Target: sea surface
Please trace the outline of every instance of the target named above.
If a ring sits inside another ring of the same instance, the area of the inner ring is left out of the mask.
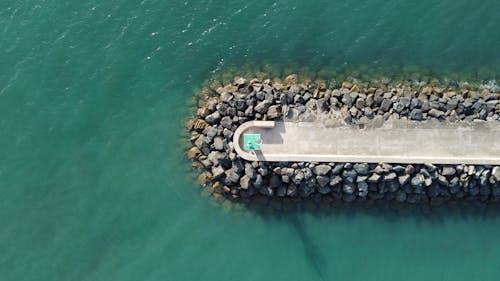
[[[424,0],[241,1],[201,0],[194,1],[124,0],[1,0],[0,9],[0,281],[42,280],[121,280],[384,280],[498,280],[500,273],[500,210],[453,210],[422,213],[366,210],[354,208],[319,212],[313,210],[259,212],[218,203],[201,192],[183,155],[183,120],[190,114],[188,101],[208,78],[239,67],[266,69],[285,75],[296,70],[345,69],[360,73],[392,72],[396,74],[405,69],[419,75],[449,77],[462,81],[477,80],[493,83],[500,73],[500,1]]]

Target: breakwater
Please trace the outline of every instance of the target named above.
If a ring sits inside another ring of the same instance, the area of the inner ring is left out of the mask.
[[[500,122],[500,95],[485,89],[453,89],[438,85],[409,85],[400,83],[367,86],[346,81],[339,87],[330,87],[325,81],[299,80],[295,74],[282,79],[247,79],[236,76],[231,83],[202,91],[199,97],[195,117],[187,122],[191,145],[186,155],[200,172],[198,180],[207,192],[244,202],[271,199],[295,202],[306,200],[331,203],[340,202],[357,202],[394,201],[402,203],[439,205],[447,201],[474,200],[486,203],[497,202],[500,198],[500,167],[491,165],[439,165],[431,163],[418,164],[362,163],[269,162],[244,160],[234,151],[233,136],[239,125],[252,120],[292,120],[307,121],[311,116],[310,112],[337,112],[341,121],[353,125],[361,125],[377,118],[388,119],[404,119],[416,121],[433,120],[452,122]],[[482,140],[477,140],[479,146]]]

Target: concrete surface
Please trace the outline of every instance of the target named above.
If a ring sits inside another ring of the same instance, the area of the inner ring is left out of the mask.
[[[250,121],[243,124],[237,129],[234,135],[235,150],[243,158],[250,161],[293,161],[324,162],[361,162],[412,163],[457,164],[479,164],[500,165],[500,122],[495,121],[473,122],[455,122],[391,120],[375,120],[368,124],[362,125],[349,125],[337,123],[331,127],[322,122],[258,121]],[[262,143],[260,152],[250,152],[242,150],[244,133],[262,133]]]

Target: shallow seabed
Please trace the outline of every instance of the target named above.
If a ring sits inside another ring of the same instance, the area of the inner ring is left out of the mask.
[[[492,86],[500,70],[498,19],[499,1],[381,1],[377,0],[355,1],[162,1],[156,0],[62,1],[6,0],[0,4],[0,171],[0,280],[402,280],[496,280],[500,272],[497,258],[500,254],[498,209],[465,209],[419,214],[339,208],[326,213],[315,211],[276,211],[256,212],[246,208],[235,210],[205,197],[191,177],[181,146],[182,122],[190,111],[187,102],[209,77],[229,72],[241,65],[267,67],[279,74],[297,72],[297,67],[314,73],[326,69],[356,72],[354,77],[369,73],[397,76],[402,68],[419,77],[443,77],[458,81],[482,81]]]

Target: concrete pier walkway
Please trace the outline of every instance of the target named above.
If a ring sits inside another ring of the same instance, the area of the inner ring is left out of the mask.
[[[331,162],[416,163],[453,164],[473,164],[500,165],[500,122],[495,121],[473,122],[456,122],[392,120],[376,120],[371,123],[363,125],[357,125],[337,124],[329,126],[322,122],[258,121],[250,121],[243,124],[237,129],[234,135],[235,151],[243,158],[250,161],[288,161]],[[244,151],[243,146],[243,137],[244,133],[256,133],[261,134],[262,143],[260,151]]]

